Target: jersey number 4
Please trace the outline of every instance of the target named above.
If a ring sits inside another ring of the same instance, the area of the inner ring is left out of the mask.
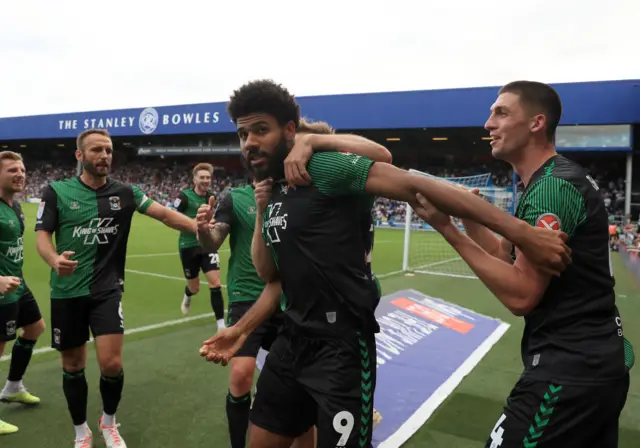
[[[501,426],[506,419],[506,415],[502,414],[493,429],[490,435],[491,442],[490,448],[498,448],[502,446],[504,430]]]

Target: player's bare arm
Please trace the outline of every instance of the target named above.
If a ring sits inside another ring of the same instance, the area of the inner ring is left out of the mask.
[[[559,275],[571,261],[570,255],[571,251],[565,243],[568,237],[565,233],[548,231],[534,228],[478,197],[444,182],[423,176],[415,176],[406,171],[384,163],[376,162],[371,167],[365,188],[367,193],[404,201],[416,206],[416,194],[421,193],[436,207],[444,213],[461,218],[475,221],[502,235],[523,251],[530,261],[544,271],[554,275]]]
[[[78,261],[69,259],[74,255],[74,252],[66,251],[61,254],[58,254],[52,240],[52,234],[41,230],[36,232],[36,247],[39,254],[44,261],[61,276],[67,276],[72,274],[75,270],[78,264]]]
[[[512,244],[505,238],[500,237],[496,235],[483,225],[468,219],[463,219],[462,222],[468,236],[488,253],[493,256],[498,258],[508,263],[512,263],[513,261],[511,256]],[[479,189],[475,188],[470,190],[461,186],[462,191],[468,191],[473,194],[479,195]]]
[[[217,222],[213,224],[213,228],[208,229],[207,231],[201,232],[199,230],[198,236],[201,246],[208,252],[217,252],[224,242],[230,231],[230,225],[226,223]]]
[[[289,184],[296,185],[308,184],[311,180],[306,168],[308,162],[315,152],[336,152],[340,151],[352,153],[376,161],[388,163],[392,162],[391,153],[382,145],[360,136],[348,134],[314,134],[307,133],[296,135],[295,144],[284,162],[285,176]]]
[[[460,255],[486,287],[516,316],[524,316],[530,313],[539,303],[550,281],[550,275],[541,273],[516,249],[516,260],[513,265],[500,258],[489,254],[451,223],[441,232],[445,239]]]
[[[280,282],[276,281],[267,284],[256,302],[236,324],[220,331],[216,335],[204,342],[203,346],[200,350],[200,355],[208,361],[221,364],[225,366],[241,347],[248,335],[273,315],[277,308],[280,301],[282,290]]]
[[[495,296],[515,315],[524,316],[531,312],[539,303],[549,283],[551,277],[534,268],[532,264],[516,249],[517,257],[514,265],[490,254],[463,232],[451,221],[450,217],[437,209],[423,197],[419,195],[418,203],[414,208],[420,217],[424,219],[436,230],[441,233],[447,242],[455,249],[476,275]]]
[[[196,224],[195,220],[188,218],[183,214],[168,208],[158,203],[154,202],[148,208],[145,213],[148,216],[163,223],[164,224],[169,227],[176,230],[186,232],[196,233]]]
[[[254,192],[256,200],[256,222],[252,241],[251,254],[254,265],[258,274],[263,281],[270,282],[277,278],[277,270],[271,254],[267,246],[262,233],[262,226],[264,215],[271,196],[272,181],[268,179],[256,184]]]
[[[488,253],[493,256],[498,258],[508,263],[512,263],[513,261],[511,256],[512,244],[505,238],[500,237],[496,235],[483,225],[468,219],[463,219],[462,223],[465,228],[467,236],[468,236]],[[479,189],[471,189],[470,193],[477,195],[479,195]],[[467,191],[467,189],[463,187],[463,191]]]
[[[392,162],[392,156],[388,149],[381,145],[371,140],[357,135],[349,134],[306,134],[301,137],[307,140],[309,145],[312,147],[314,152],[321,152],[328,151],[332,152],[339,151],[344,151],[365,157],[375,161],[390,163]]]
[[[223,222],[213,222],[213,218],[215,202],[213,195],[209,200],[208,204],[201,205],[198,210],[195,218],[197,229],[196,234],[201,246],[206,250],[210,252],[217,252],[225,240],[230,231],[230,224]]]

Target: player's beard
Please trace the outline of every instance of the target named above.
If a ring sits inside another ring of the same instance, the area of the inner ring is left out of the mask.
[[[82,166],[83,170],[88,172],[91,175],[95,177],[105,177],[108,175],[109,171],[109,166],[107,166],[107,169],[102,171],[98,170],[97,166],[83,157],[82,162]]]
[[[258,182],[268,178],[279,180],[284,178],[284,162],[290,150],[287,140],[283,136],[270,155],[264,151],[258,149],[250,150],[247,156],[247,159],[243,159],[244,164],[250,172],[253,178]],[[264,157],[266,160],[266,164],[259,167],[253,167],[250,162],[253,158]]]

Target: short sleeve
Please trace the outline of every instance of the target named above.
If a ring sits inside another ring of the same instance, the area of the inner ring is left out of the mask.
[[[214,218],[216,222],[225,223],[231,225],[233,220],[233,201],[232,194],[228,193],[223,197],[221,201],[217,203],[214,213]]]
[[[57,194],[50,184],[44,189],[42,198],[37,212],[36,219],[35,231],[45,231],[50,233],[54,233],[58,225],[58,198]]]
[[[313,183],[321,193],[329,196],[365,193],[364,192],[370,169],[374,162],[371,160],[354,154],[338,152],[326,152],[314,154],[309,162],[307,169],[311,177]]]
[[[187,210],[188,204],[188,198],[184,192],[185,191],[181,192],[179,196],[174,202],[174,206],[178,212],[183,213]]]
[[[154,201],[148,197],[145,193],[136,186],[132,186],[134,200],[136,207],[137,211],[144,214],[148,209]]]
[[[569,237],[573,236],[577,228],[586,221],[586,206],[582,195],[575,186],[563,179],[549,176],[541,179],[531,186],[531,190],[523,197],[522,212],[519,217],[531,225],[552,230],[560,230],[566,233]]]

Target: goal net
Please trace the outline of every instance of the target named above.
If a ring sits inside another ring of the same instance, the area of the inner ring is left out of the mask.
[[[410,206],[406,205],[403,262],[403,271],[455,277],[475,278],[474,274],[453,248],[445,241],[443,237],[415,214]],[[490,186],[491,174],[489,173],[473,176],[444,178],[435,176],[412,169],[410,172],[415,175],[421,175],[460,185],[470,189],[476,188],[480,190],[481,197],[498,207],[512,214],[514,210],[514,197],[512,188],[502,188]],[[464,231],[461,221],[455,219],[456,224]]]

